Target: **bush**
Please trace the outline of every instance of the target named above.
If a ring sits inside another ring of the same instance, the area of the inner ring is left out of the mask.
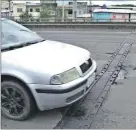
[[[31,21],[33,21],[33,16],[32,15],[28,13],[28,11],[25,12],[20,15],[21,22],[22,21],[26,22],[30,20]]]

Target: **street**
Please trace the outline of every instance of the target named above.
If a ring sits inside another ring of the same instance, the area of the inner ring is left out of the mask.
[[[86,128],[110,128],[108,129],[117,128],[136,128],[136,85],[135,87],[136,79],[136,37],[135,39],[136,33],[129,31],[106,30],[97,30],[93,29],[89,31],[83,31],[85,30],[79,31],[68,31],[60,30],[62,31],[44,30],[41,31],[40,29],[35,31],[42,36],[47,40],[53,40],[62,42],[78,46],[86,49],[90,51],[93,58],[97,63],[98,69],[97,74],[99,74],[104,66],[107,64],[110,58],[123,43],[123,45],[121,49],[114,58],[109,67],[102,76],[102,77],[98,82],[93,88],[81,104],[78,103],[73,105],[65,116],[64,113],[67,108],[51,110],[42,112],[38,112],[30,119],[26,121],[22,122],[15,121],[9,120],[3,117],[2,118],[2,128],[5,129],[50,129],[55,128],[74,129],[79,128],[77,129]],[[103,96],[102,95],[109,78],[115,70],[121,57],[125,54],[126,47],[130,47],[128,51],[129,52],[124,59],[123,65],[122,65],[118,75],[114,81]],[[99,101],[100,96],[105,99]],[[95,105],[98,107],[94,109]],[[62,125],[61,121],[64,121]]]

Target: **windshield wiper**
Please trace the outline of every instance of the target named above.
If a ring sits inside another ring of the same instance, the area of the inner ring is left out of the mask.
[[[24,31],[29,32],[26,30],[21,29],[21,30],[18,31]]]
[[[20,29],[22,30],[18,30],[20,31],[31,32],[29,31],[24,29]]]
[[[28,32],[31,33],[29,32],[34,33],[36,34],[36,32],[31,31],[22,29],[20,31]]]
[[[40,41],[35,41],[23,43],[18,44],[5,47],[4,47],[0,50],[4,51],[11,50],[23,47],[27,46],[41,42],[46,41],[44,40],[38,40]]]

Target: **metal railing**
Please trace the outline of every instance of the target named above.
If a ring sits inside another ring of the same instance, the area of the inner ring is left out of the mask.
[[[11,17],[11,19],[17,22],[22,23],[36,23],[40,24],[40,23],[42,24],[43,23],[47,24],[45,23],[51,23],[49,24],[54,23],[101,23],[99,22],[105,23],[103,22],[109,23],[113,23],[118,22],[116,23],[120,22],[131,23],[136,22],[136,19],[132,18],[122,19],[117,18],[119,19],[99,19],[83,18],[75,18],[77,19],[69,18],[63,18],[65,19],[59,18],[41,18],[37,17],[25,18],[15,17]]]
[[[13,20],[20,22],[46,22],[44,23],[49,22],[90,22],[91,20],[91,18],[75,18],[77,19],[69,18],[63,18],[65,19],[59,18],[40,18],[38,17],[26,18],[14,17]]]

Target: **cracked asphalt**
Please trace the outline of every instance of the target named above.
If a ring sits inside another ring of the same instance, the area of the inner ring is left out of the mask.
[[[136,129],[136,42],[135,40],[131,50],[126,59],[123,65],[123,69],[116,81],[116,84],[112,85],[112,86],[108,95],[107,98],[103,104],[94,121],[91,128],[94,129]]]
[[[134,41],[132,48],[123,65],[123,69],[120,73],[118,78],[115,83],[111,88],[110,91],[98,113],[94,119],[91,128],[127,128],[136,128],[136,72],[136,41]],[[35,31],[46,39],[49,40],[53,40],[67,43],[88,49],[91,52],[92,56],[96,61],[98,65],[98,73],[100,72],[102,68],[107,62],[110,57],[125,39],[129,34],[130,34],[131,30],[122,30],[124,31],[116,30],[95,30],[93,29],[89,31],[79,31],[81,30],[73,31],[69,31],[71,30],[65,31],[61,30],[61,31],[46,30],[42,30],[38,29],[40,30],[33,30]],[[62,118],[62,114],[59,109],[54,109],[56,110],[52,110],[43,112],[38,112],[33,118],[28,120],[29,121],[22,122],[12,121],[2,117],[2,128],[7,129],[17,129],[15,128],[22,129],[35,129],[33,128],[41,129],[45,128],[46,129],[50,129],[54,128],[61,119]],[[83,106],[90,107],[91,105],[92,100],[91,100],[89,105],[84,102]],[[95,95],[96,94],[92,94],[90,99],[94,99]],[[72,126],[67,126],[67,128],[71,128],[74,126],[70,125]],[[96,92],[101,90],[100,89],[102,88],[98,88]]]

